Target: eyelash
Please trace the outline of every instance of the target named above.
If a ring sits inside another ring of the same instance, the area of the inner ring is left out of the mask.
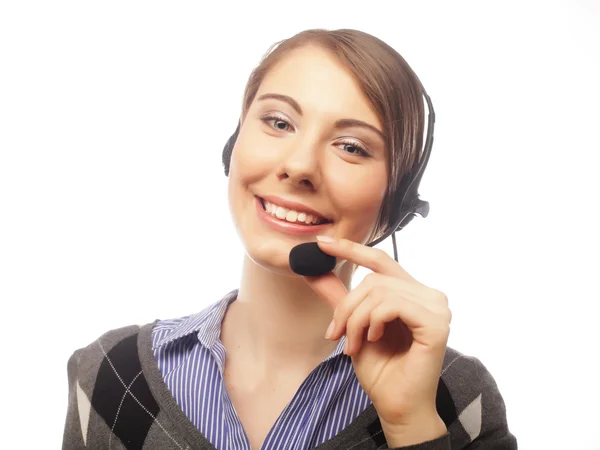
[[[352,140],[343,140],[335,145],[349,145],[355,147],[359,150],[360,156],[365,157],[369,157],[371,156],[361,144],[356,141]],[[286,123],[290,128],[291,125],[286,119],[281,116],[277,114],[271,114],[261,118],[262,121],[268,124],[271,121],[280,121]],[[280,129],[271,125],[269,125],[277,131],[285,131],[287,130]],[[355,154],[347,152],[351,155]]]

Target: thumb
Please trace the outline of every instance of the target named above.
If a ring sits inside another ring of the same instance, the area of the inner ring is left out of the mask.
[[[315,277],[304,277],[305,280],[314,291],[321,297],[328,302],[333,311],[341,301],[347,296],[348,292],[347,288],[337,276],[332,271],[324,275]]]

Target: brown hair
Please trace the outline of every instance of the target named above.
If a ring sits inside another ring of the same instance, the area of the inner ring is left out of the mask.
[[[245,89],[242,108],[242,118],[244,118],[267,72],[290,51],[305,45],[317,45],[331,52],[353,74],[378,115],[384,128],[387,149],[388,187],[371,240],[375,239],[385,233],[394,219],[392,207],[396,195],[414,166],[420,159],[425,121],[424,114],[423,92],[420,82],[403,57],[387,44],[372,35],[360,31],[347,29],[333,30],[314,29],[304,31],[274,44],[263,57],[260,63],[251,73]]]

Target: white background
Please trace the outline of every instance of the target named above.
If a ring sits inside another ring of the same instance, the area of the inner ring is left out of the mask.
[[[67,401],[66,363],[72,352],[111,328],[186,315],[200,310],[237,286],[243,250],[229,217],[220,153],[238,118],[243,88],[250,71],[272,43],[307,28],[356,28],[377,35],[399,51],[418,74],[434,102],[437,118],[434,150],[421,186],[421,197],[432,204],[428,219],[416,218],[398,237],[400,263],[419,280],[448,294],[454,316],[449,345],[480,358],[493,374],[506,401],[509,424],[524,449],[600,449],[598,375],[598,290],[599,254],[598,181],[600,74],[600,1],[416,2],[371,0],[360,2],[252,2],[228,3],[144,2],[4,2],[0,8],[0,282],[2,365],[3,448],[60,448]],[[390,240],[380,246],[391,252]]]

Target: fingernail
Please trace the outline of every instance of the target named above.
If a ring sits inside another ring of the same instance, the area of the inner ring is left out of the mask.
[[[347,339],[344,343],[343,352],[345,354],[347,354],[348,348],[348,341]]]
[[[326,332],[325,337],[326,339],[330,339],[331,336],[335,327],[335,320],[332,320]]]
[[[332,244],[336,242],[336,239],[333,238],[328,236],[318,236],[316,237],[319,242],[327,244]]]

